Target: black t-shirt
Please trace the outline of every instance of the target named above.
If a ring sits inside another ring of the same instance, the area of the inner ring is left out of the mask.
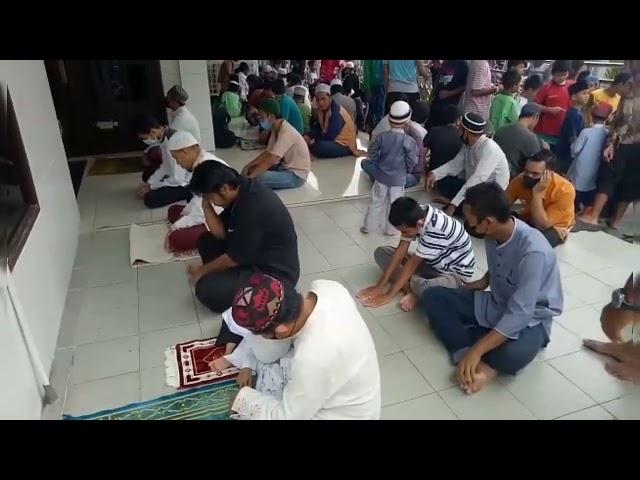
[[[297,243],[297,237],[290,213],[279,197],[259,180],[247,179],[240,187],[240,191],[234,204],[223,211],[220,216],[227,231],[227,253],[234,261],[243,266],[251,266],[264,273],[295,285],[299,279],[300,271]]]
[[[468,73],[468,64],[463,60],[446,60],[439,70],[437,82],[434,89],[434,100],[437,99],[441,102],[456,105],[460,100],[462,93],[448,98],[445,100],[440,100],[438,95],[441,90],[452,90],[466,85]]]
[[[425,147],[430,149],[431,153],[429,164],[429,171],[437,168],[455,157],[462,147],[463,143],[460,137],[460,131],[455,126],[449,125],[434,126],[424,138],[423,143]]]

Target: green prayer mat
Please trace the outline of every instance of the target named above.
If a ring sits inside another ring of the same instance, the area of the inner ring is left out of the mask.
[[[65,416],[64,420],[228,420],[230,415],[230,402],[238,390],[235,380],[228,380],[203,387],[190,389],[151,400],[132,404],[118,408],[81,416]]]

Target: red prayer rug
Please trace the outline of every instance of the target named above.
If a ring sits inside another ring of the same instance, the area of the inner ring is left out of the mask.
[[[196,387],[234,378],[240,372],[236,367],[232,366],[220,372],[213,372],[209,364],[214,359],[224,356],[225,346],[215,346],[216,337],[202,340],[195,340],[177,344],[168,348],[165,352],[165,365],[167,385],[180,389]]]

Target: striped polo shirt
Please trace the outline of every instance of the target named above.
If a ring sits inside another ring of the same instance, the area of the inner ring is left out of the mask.
[[[417,248],[415,254],[436,270],[443,273],[452,273],[464,281],[469,281],[473,275],[475,266],[475,259],[471,240],[462,223],[438,209],[428,205],[422,229],[417,240]]]

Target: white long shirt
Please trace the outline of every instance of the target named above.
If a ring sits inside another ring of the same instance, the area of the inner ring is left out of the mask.
[[[317,280],[311,283],[311,291],[317,295],[317,304],[303,327],[293,338],[294,347],[287,383],[283,391],[282,399],[261,393],[249,387],[243,387],[239,392],[231,408],[246,419],[328,419],[332,420],[349,419],[380,419],[381,409],[380,373],[375,349],[371,335],[350,293],[338,282],[326,280]]]
[[[187,228],[205,223],[205,215],[202,206],[202,197],[194,194],[181,213],[182,217],[170,226],[170,230],[177,230]],[[217,161],[228,166],[226,162],[211,153],[201,149],[200,155],[194,164],[194,168],[198,165],[206,161]],[[186,173],[187,185],[191,178],[192,173],[185,170]]]
[[[505,154],[495,141],[483,135],[473,146],[464,145],[454,158],[433,171],[436,181],[448,176],[457,176],[464,171],[465,184],[450,202],[457,207],[464,200],[467,189],[482,182],[495,181],[505,190],[508,185],[510,176],[508,163]]]
[[[169,127],[174,130],[178,131],[179,130],[186,131],[192,134],[196,140],[201,141],[200,130],[198,122],[194,115],[183,105],[174,112],[169,109]]]
[[[168,146],[169,140],[168,135],[166,135],[160,145],[162,157],[162,162],[160,166],[149,178],[147,182],[152,190],[164,187],[170,187],[185,186],[189,183],[190,175],[185,169],[179,166],[171,154]]]

